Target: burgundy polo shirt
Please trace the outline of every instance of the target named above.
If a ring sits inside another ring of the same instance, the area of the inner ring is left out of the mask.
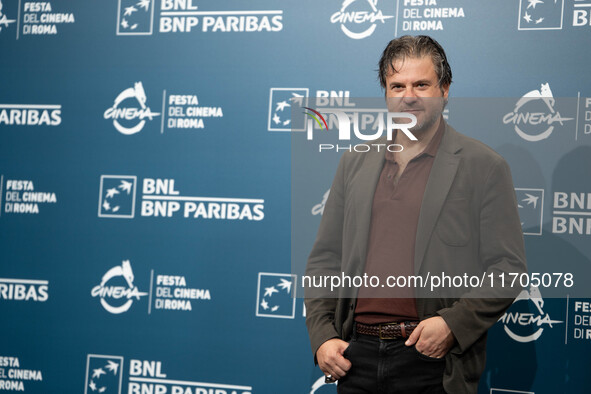
[[[421,204],[431,168],[445,128],[445,123],[441,118],[439,127],[432,139],[424,150],[409,161],[397,183],[395,179],[399,166],[396,160],[396,153],[386,152],[384,165],[374,195],[365,271],[368,276],[378,276],[385,287],[360,287],[355,313],[355,321],[366,324],[372,324],[418,320],[414,289],[407,287],[388,287],[385,282],[389,275],[406,276],[414,275],[414,256],[416,235]]]

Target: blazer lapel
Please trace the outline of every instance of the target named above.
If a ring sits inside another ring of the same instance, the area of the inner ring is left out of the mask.
[[[456,173],[460,159],[457,153],[461,148],[456,142],[455,130],[446,124],[446,129],[433,163],[424,194],[420,211],[416,237],[414,266],[415,272],[418,275],[426,250],[431,235]]]

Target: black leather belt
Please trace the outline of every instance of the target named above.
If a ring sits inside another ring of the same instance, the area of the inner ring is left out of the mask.
[[[358,334],[370,335],[379,337],[381,339],[390,339],[407,338],[418,325],[420,323],[417,321],[408,322],[392,323],[385,323],[372,325],[368,325],[357,322],[355,327]]]

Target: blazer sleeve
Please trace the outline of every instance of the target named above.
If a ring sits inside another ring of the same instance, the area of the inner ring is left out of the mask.
[[[308,259],[305,275],[311,278],[328,275],[340,275],[341,271],[343,225],[344,221],[344,201],[345,181],[344,177],[347,157],[346,152],[341,158],[326,203],[315,242]],[[314,288],[310,286],[305,289],[306,322],[315,362],[317,349],[326,341],[339,336],[334,323],[338,295],[331,293],[329,288]]]
[[[524,241],[510,169],[505,160],[498,156],[485,179],[480,207],[479,221],[480,225],[479,258],[487,277],[492,273],[496,279],[500,273],[527,273]],[[492,287],[488,281],[481,287],[472,289],[450,307],[436,311],[446,321],[457,341],[457,345],[451,349],[451,353],[463,353],[493,325],[511,305],[521,288],[511,288],[507,284],[502,288],[499,281],[494,282]]]

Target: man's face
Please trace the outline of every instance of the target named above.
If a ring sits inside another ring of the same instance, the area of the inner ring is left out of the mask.
[[[410,57],[403,60],[398,60],[392,63],[397,72],[390,71],[386,77],[386,97],[389,112],[406,112],[417,116],[417,125],[411,129],[412,132],[421,133],[429,129],[436,124],[443,110],[445,100],[448,96],[449,86],[441,87],[438,83],[438,79],[431,57],[414,58]]]

